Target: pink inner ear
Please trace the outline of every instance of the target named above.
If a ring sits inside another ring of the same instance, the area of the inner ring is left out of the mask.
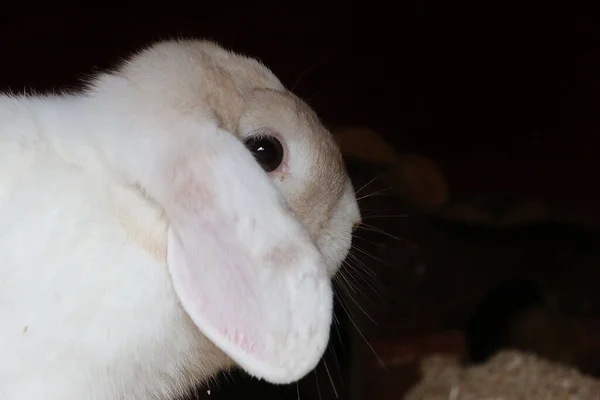
[[[247,323],[252,318],[258,323],[262,316],[258,305],[260,299],[256,292],[259,286],[258,279],[241,251],[244,247],[230,236],[225,235],[227,229],[215,227],[192,232],[187,229],[181,229],[186,238],[200,241],[206,245],[201,248],[191,243],[185,246],[185,239],[170,232],[169,243],[169,264],[173,281],[178,287],[180,301],[187,306],[186,310],[196,325],[200,327],[210,326],[221,336],[246,353],[259,359],[263,358],[264,349],[256,338],[261,337],[261,332],[256,332],[256,327]],[[196,255],[185,250],[196,246]],[[213,251],[202,251],[204,247]]]
[[[275,383],[288,383],[301,378],[316,366],[327,345],[332,314],[332,289],[321,255],[301,223],[297,221],[263,171],[241,143],[234,138],[220,151],[211,151],[210,162],[205,158],[198,158],[189,163],[178,163],[171,193],[172,199],[164,208],[171,221],[168,243],[168,262],[174,288],[183,307],[197,327],[212,341],[250,374]]]

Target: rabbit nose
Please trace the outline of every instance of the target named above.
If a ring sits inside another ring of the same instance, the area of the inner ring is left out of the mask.
[[[362,222],[361,220],[359,220],[355,221],[352,225],[352,232],[354,233],[360,226]]]

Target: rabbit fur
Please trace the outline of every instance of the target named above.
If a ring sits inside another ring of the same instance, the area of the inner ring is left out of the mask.
[[[42,95],[0,94],[0,400],[51,399],[169,399],[184,393],[223,370],[237,365],[251,375],[279,385],[300,379],[317,365],[327,345],[332,315],[331,279],[349,252],[353,227],[361,222],[354,191],[335,141],[309,106],[287,90],[270,70],[256,60],[227,50],[214,43],[202,40],[167,40],[148,46],[111,71],[96,75],[83,92]],[[276,170],[266,173],[244,145],[246,138],[264,134],[279,139],[284,150],[284,160]]]

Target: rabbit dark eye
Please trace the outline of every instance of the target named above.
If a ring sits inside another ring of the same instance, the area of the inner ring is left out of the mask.
[[[281,144],[277,139],[271,136],[258,136],[249,138],[245,141],[245,145],[251,152],[263,169],[267,172],[273,171],[279,167],[282,162],[284,154],[283,146]]]

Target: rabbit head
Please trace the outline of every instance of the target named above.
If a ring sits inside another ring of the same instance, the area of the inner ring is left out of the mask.
[[[333,138],[308,105],[285,88],[272,72],[256,60],[227,51],[212,42],[182,40],[161,42],[141,51],[113,72],[97,76],[87,94],[89,110],[94,110],[94,132],[90,137],[115,175],[129,184],[135,185],[163,208],[169,223],[167,261],[176,293],[183,307],[203,334],[250,374],[275,383],[285,383],[299,379],[317,364],[326,346],[332,315],[331,279],[349,252],[353,227],[360,223],[360,214],[352,185],[346,173],[341,154]]]
[[[330,276],[334,275],[349,251],[352,231],[361,221],[353,187],[347,175],[341,153],[333,137],[323,125],[314,111],[307,104],[285,88],[275,75],[258,60],[229,51],[210,41],[181,40],[160,42],[144,50],[123,64],[116,74],[125,79],[135,88],[136,108],[145,103],[148,111],[154,116],[164,109],[183,114],[196,113],[197,117],[216,122],[219,127],[240,139],[255,156],[274,184],[283,194],[288,204],[300,219],[325,257]],[[94,85],[99,92],[112,90],[109,75],[95,80]]]

